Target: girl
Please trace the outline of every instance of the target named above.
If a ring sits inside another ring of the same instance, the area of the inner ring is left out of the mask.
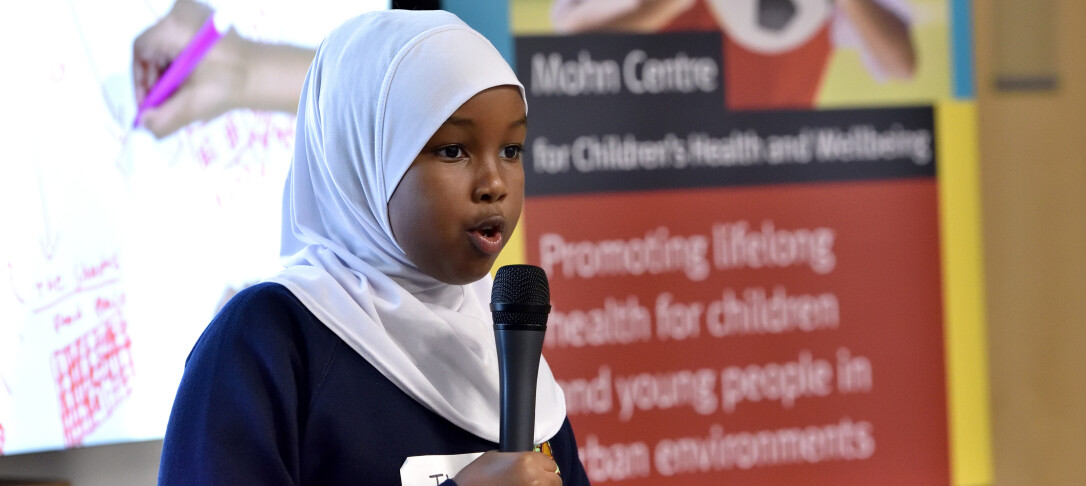
[[[499,410],[497,357],[489,311],[490,269],[518,221],[523,202],[522,148],[527,130],[523,88],[494,47],[450,13],[395,10],[357,16],[332,32],[321,45],[305,79],[298,111],[295,155],[284,193],[282,255],[287,268],[271,280],[240,292],[211,323],[190,354],[165,436],[159,484],[447,484],[588,484],[565,411],[564,398],[545,361],[541,361],[537,389],[536,441],[544,452],[497,453]]]

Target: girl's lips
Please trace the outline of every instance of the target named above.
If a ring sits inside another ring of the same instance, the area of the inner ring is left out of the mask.
[[[504,220],[501,216],[496,216],[485,219],[468,230],[469,238],[474,245],[481,251],[486,254],[495,254],[499,253],[503,246],[504,242],[503,230]]]
[[[499,253],[503,246],[503,234],[499,231],[495,229],[490,231],[484,230],[474,230],[469,233],[472,243],[482,252],[488,254],[495,254]]]

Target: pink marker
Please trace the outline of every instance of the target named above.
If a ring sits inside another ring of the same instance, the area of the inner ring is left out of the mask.
[[[229,23],[220,21],[216,22],[217,16],[213,14],[196,33],[192,39],[170,64],[162,76],[152,88],[138,108],[133,127],[138,127],[145,110],[156,107],[168,99],[187,78],[211,48],[223,37],[230,27]]]

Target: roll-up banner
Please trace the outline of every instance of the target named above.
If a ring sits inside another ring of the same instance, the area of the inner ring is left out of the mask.
[[[551,281],[553,307],[543,353],[562,385],[584,464],[594,484],[667,485],[712,484],[777,485],[974,485],[990,483],[975,127],[969,2],[949,0],[703,0],[691,1],[515,0],[510,4],[517,73],[525,86],[530,120],[526,149],[526,211],[511,257],[544,267]]]

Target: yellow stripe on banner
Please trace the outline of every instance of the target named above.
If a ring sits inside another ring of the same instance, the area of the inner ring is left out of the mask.
[[[976,105],[971,101],[946,101],[936,104],[935,111],[938,186],[945,313],[945,327],[952,482],[957,486],[989,485],[992,481],[991,442],[985,320],[982,239]]]
[[[523,236],[525,231],[525,216],[523,211],[516,228],[503,250],[499,255],[491,271],[492,277],[499,267],[506,265],[526,263],[525,245]]]

